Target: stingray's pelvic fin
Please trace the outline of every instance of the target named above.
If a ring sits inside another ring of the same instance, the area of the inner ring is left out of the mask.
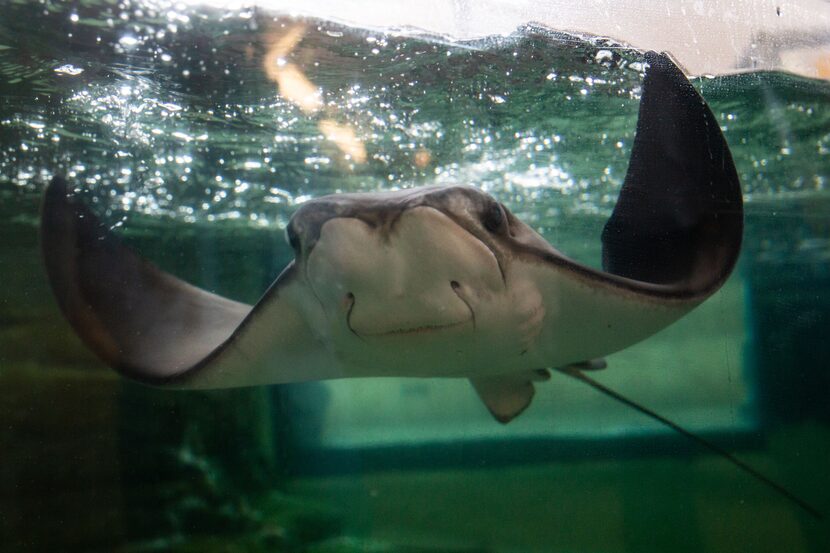
[[[500,376],[471,378],[470,381],[480,398],[497,421],[501,423],[506,424],[523,412],[530,404],[535,393],[534,382],[543,381],[550,378],[549,372],[544,369],[522,373]]]

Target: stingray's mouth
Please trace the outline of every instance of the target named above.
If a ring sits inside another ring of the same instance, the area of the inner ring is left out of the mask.
[[[401,336],[424,334],[460,327],[472,323],[472,319],[452,323],[442,324],[424,325],[415,327],[399,328],[393,330],[376,332],[358,332],[352,329],[354,333],[361,337],[367,338]]]
[[[469,317],[455,322],[396,327],[386,330],[360,331],[353,326],[351,318],[357,301],[354,294],[350,292],[345,295],[343,301],[346,308],[346,323],[350,331],[359,338],[375,338],[408,336],[429,334],[459,328],[468,325],[475,329],[476,323],[474,310],[463,294],[461,285],[456,281],[451,281],[450,285],[455,293],[467,307],[469,311]]]

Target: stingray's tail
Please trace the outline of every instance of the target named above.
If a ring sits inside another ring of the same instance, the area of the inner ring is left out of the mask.
[[[557,369],[558,371],[584,383],[607,396],[646,415],[703,447],[721,456],[740,469],[754,478],[782,495],[818,520],[823,520],[823,514],[817,509],[780,484],[767,477],[754,468],[717,445],[692,432],[685,429],[672,421],[620,394],[602,384],[585,374],[580,367],[574,365]]]

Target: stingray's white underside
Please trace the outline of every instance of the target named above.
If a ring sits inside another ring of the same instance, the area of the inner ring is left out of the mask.
[[[515,378],[525,383],[532,370],[562,366],[607,355],[639,341],[674,321],[694,307],[698,302],[648,297],[611,284],[590,279],[568,268],[516,257],[499,262],[483,243],[435,209],[418,207],[403,214],[393,237],[385,242],[358,219],[336,219],[326,224],[307,264],[297,267],[296,277],[268,299],[211,363],[186,381],[188,387],[214,387],[368,376],[462,377],[474,379],[492,377]],[[353,306],[347,299],[349,293],[355,298]]]

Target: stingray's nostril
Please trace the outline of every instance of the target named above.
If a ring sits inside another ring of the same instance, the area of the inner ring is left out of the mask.
[[[450,283],[451,287],[455,290],[459,289],[461,286],[459,282],[454,280],[453,279]]]

